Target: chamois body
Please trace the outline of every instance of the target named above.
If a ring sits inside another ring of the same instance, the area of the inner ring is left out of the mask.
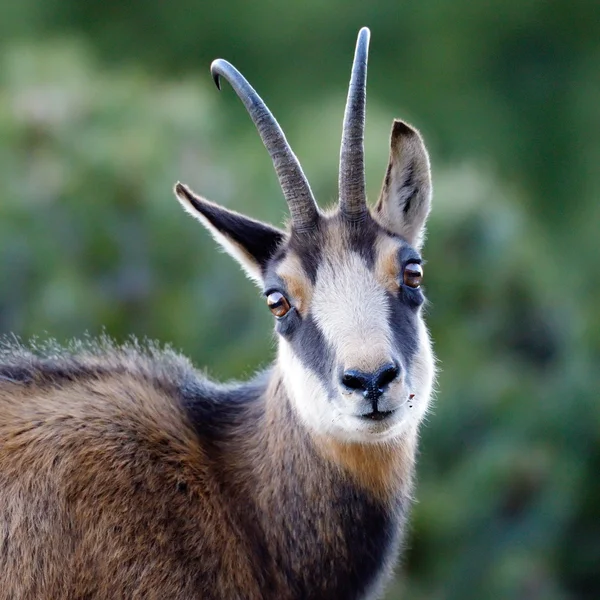
[[[241,386],[221,386],[205,380],[186,360],[170,352],[112,347],[106,343],[72,354],[66,351],[47,359],[16,345],[4,347],[0,369],[0,594],[2,600],[152,598],[194,599],[253,598],[362,598],[375,591],[393,564],[409,500],[413,453],[411,448],[347,448],[357,463],[346,470],[312,440],[297,421],[276,368]]]
[[[168,350],[133,345],[119,347],[107,341],[36,351],[7,340],[0,351],[0,600],[227,599],[364,599],[376,597],[389,577],[400,546],[410,499],[418,430],[429,405],[434,376],[434,358],[423,318],[422,261],[420,253],[431,200],[430,162],[420,133],[403,122],[393,122],[389,161],[379,201],[371,210],[366,203],[363,146],[368,29],[361,29],[358,38],[342,134],[339,206],[327,212],[320,210],[298,162],[275,119],[250,84],[226,61],[218,60],[210,67],[216,82],[223,76],[244,102],[272,158],[292,218],[286,230],[254,220],[201,198],[180,182],[174,188],[179,201],[239,263],[261,289],[276,326],[277,356],[271,368],[244,384],[220,386],[205,379],[185,359]]]

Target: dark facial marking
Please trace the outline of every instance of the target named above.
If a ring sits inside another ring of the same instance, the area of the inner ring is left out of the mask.
[[[278,291],[287,296],[288,295],[288,291],[283,280],[276,272],[277,265],[279,261],[272,260],[269,263],[268,267],[263,275],[264,279],[264,292],[265,296],[272,291]]]
[[[303,318],[298,317],[301,321],[296,327],[290,341],[293,351],[305,367],[315,373],[323,384],[328,388],[332,378],[332,373],[334,361],[334,353],[310,314]]]
[[[402,289],[399,295],[387,293],[390,310],[390,326],[393,336],[395,350],[400,354],[403,366],[409,372],[412,361],[417,351],[418,345],[418,313],[408,300],[401,295],[406,292]]]
[[[299,234],[292,232],[289,247],[298,257],[306,274],[314,286],[317,279],[317,273],[321,259],[323,244],[323,233],[321,227],[315,229],[309,232]]]
[[[372,269],[375,262],[375,249],[378,233],[380,229],[379,227],[369,214],[364,220],[357,224],[351,223],[346,223],[346,228],[349,244],[351,250],[358,253],[366,262],[369,268]]]
[[[313,285],[315,285],[318,268],[321,261],[322,249],[324,245],[324,235],[326,228],[326,223],[322,219],[317,227],[310,231],[301,233],[293,231],[289,243],[289,249],[295,253],[300,259],[303,269]]]
[[[414,262],[419,264],[423,263],[421,257],[417,251],[409,245],[407,244],[403,245],[399,251],[400,264],[403,265],[409,262]]]

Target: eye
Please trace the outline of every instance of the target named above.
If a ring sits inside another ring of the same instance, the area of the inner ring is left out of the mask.
[[[272,313],[277,317],[280,318],[287,314],[291,307],[288,301],[284,295],[279,292],[271,292],[267,297],[267,304]]]
[[[404,272],[403,279],[406,286],[413,288],[419,288],[422,282],[423,276],[423,270],[420,264],[416,263],[408,263],[405,267]]]

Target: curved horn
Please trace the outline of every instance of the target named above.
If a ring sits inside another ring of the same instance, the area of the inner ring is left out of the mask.
[[[221,76],[227,80],[244,104],[258,131],[264,144],[272,159],[277,175],[291,214],[292,226],[299,231],[310,229],[314,226],[319,217],[319,211],[309,184],[296,157],[290,147],[280,126],[261,98],[239,71],[228,62],[222,59],[216,59],[212,64],[210,69],[217,88],[221,90],[219,78]]]
[[[353,221],[360,221],[367,213],[365,186],[364,147],[364,134],[366,99],[367,62],[370,33],[369,29],[365,27],[359,31],[356,47],[344,118],[340,156],[339,181],[340,209],[345,216]]]

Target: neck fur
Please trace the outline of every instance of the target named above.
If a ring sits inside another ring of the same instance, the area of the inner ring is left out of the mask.
[[[356,590],[375,590],[391,571],[399,548],[405,521],[410,505],[416,436],[385,445],[340,442],[312,434],[296,414],[279,368],[275,366],[262,396],[250,409],[238,431],[227,443],[227,455],[236,454],[234,471],[224,476],[227,496],[231,498],[231,507],[243,507],[234,518],[271,562],[267,570],[277,588],[283,590],[295,589],[296,597],[356,597]]]
[[[275,364],[265,395],[264,409],[265,421],[261,437],[265,448],[269,448],[270,455],[274,456],[283,451],[288,452],[306,465],[307,474],[317,479],[321,476],[311,463],[317,457],[322,468],[384,501],[394,502],[398,495],[409,496],[411,492],[417,442],[417,430],[409,430],[402,437],[389,441],[378,443],[352,442],[314,432],[295,412],[291,395],[300,393],[299,389],[289,390],[289,380],[284,376],[281,365]]]

